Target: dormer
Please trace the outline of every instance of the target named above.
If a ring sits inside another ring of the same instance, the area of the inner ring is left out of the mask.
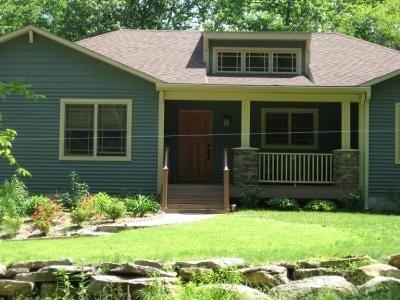
[[[215,75],[240,75],[244,76],[253,75],[266,75],[271,76],[280,75],[291,76],[309,74],[311,33],[275,32],[203,32],[203,59],[207,67],[207,73]]]

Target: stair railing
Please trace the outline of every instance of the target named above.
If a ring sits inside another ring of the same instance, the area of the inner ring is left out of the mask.
[[[230,175],[230,171],[228,167],[228,149],[226,148],[224,148],[224,160],[223,179],[223,187],[224,191],[223,195],[224,199],[224,210],[227,211],[229,210],[230,203],[230,199],[229,192],[230,186],[229,179]]]
[[[169,157],[169,147],[165,147],[164,156],[164,165],[163,169],[162,186],[162,190],[161,205],[163,210],[166,210],[168,205],[168,187],[169,169],[168,165]]]

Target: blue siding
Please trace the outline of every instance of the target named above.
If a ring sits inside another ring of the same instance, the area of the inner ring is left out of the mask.
[[[29,44],[27,35],[0,45],[0,81],[9,81],[19,78],[32,85],[35,92],[45,95],[47,100],[36,103],[28,102],[15,95],[0,103],[0,110],[3,114],[2,127],[12,128],[18,131],[18,137],[15,142],[14,153],[20,164],[31,171],[33,177],[26,181],[31,191],[50,192],[63,190],[70,170],[76,170],[90,186],[92,191],[118,192],[122,189],[133,189],[149,193],[156,193],[157,169],[157,139],[158,97],[154,84],[146,81],[35,34],[34,44]],[[72,161],[62,161],[58,160],[59,142],[59,98],[128,99],[132,99],[133,118],[132,135],[132,160],[128,162]],[[14,170],[1,162],[0,167],[0,180],[7,178]]]
[[[395,103],[400,101],[400,76],[398,76],[373,86],[370,107],[370,138],[369,142],[370,146],[369,167],[369,191],[372,201],[376,198],[384,198],[388,196],[388,192],[397,185],[400,186],[400,165],[395,165]]]

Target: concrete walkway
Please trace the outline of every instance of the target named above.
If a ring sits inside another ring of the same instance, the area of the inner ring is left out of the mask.
[[[204,220],[209,219],[218,215],[219,214],[207,214],[185,213],[165,213],[158,216],[138,220],[134,220],[122,223],[108,224],[100,225],[95,228],[95,231],[100,232],[106,232],[110,233],[117,232],[124,230],[154,227],[169,225],[186,223]]]

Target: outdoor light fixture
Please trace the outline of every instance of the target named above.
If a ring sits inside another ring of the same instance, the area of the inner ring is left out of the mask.
[[[231,124],[231,116],[229,115],[225,115],[223,120],[224,128],[229,128]]]

